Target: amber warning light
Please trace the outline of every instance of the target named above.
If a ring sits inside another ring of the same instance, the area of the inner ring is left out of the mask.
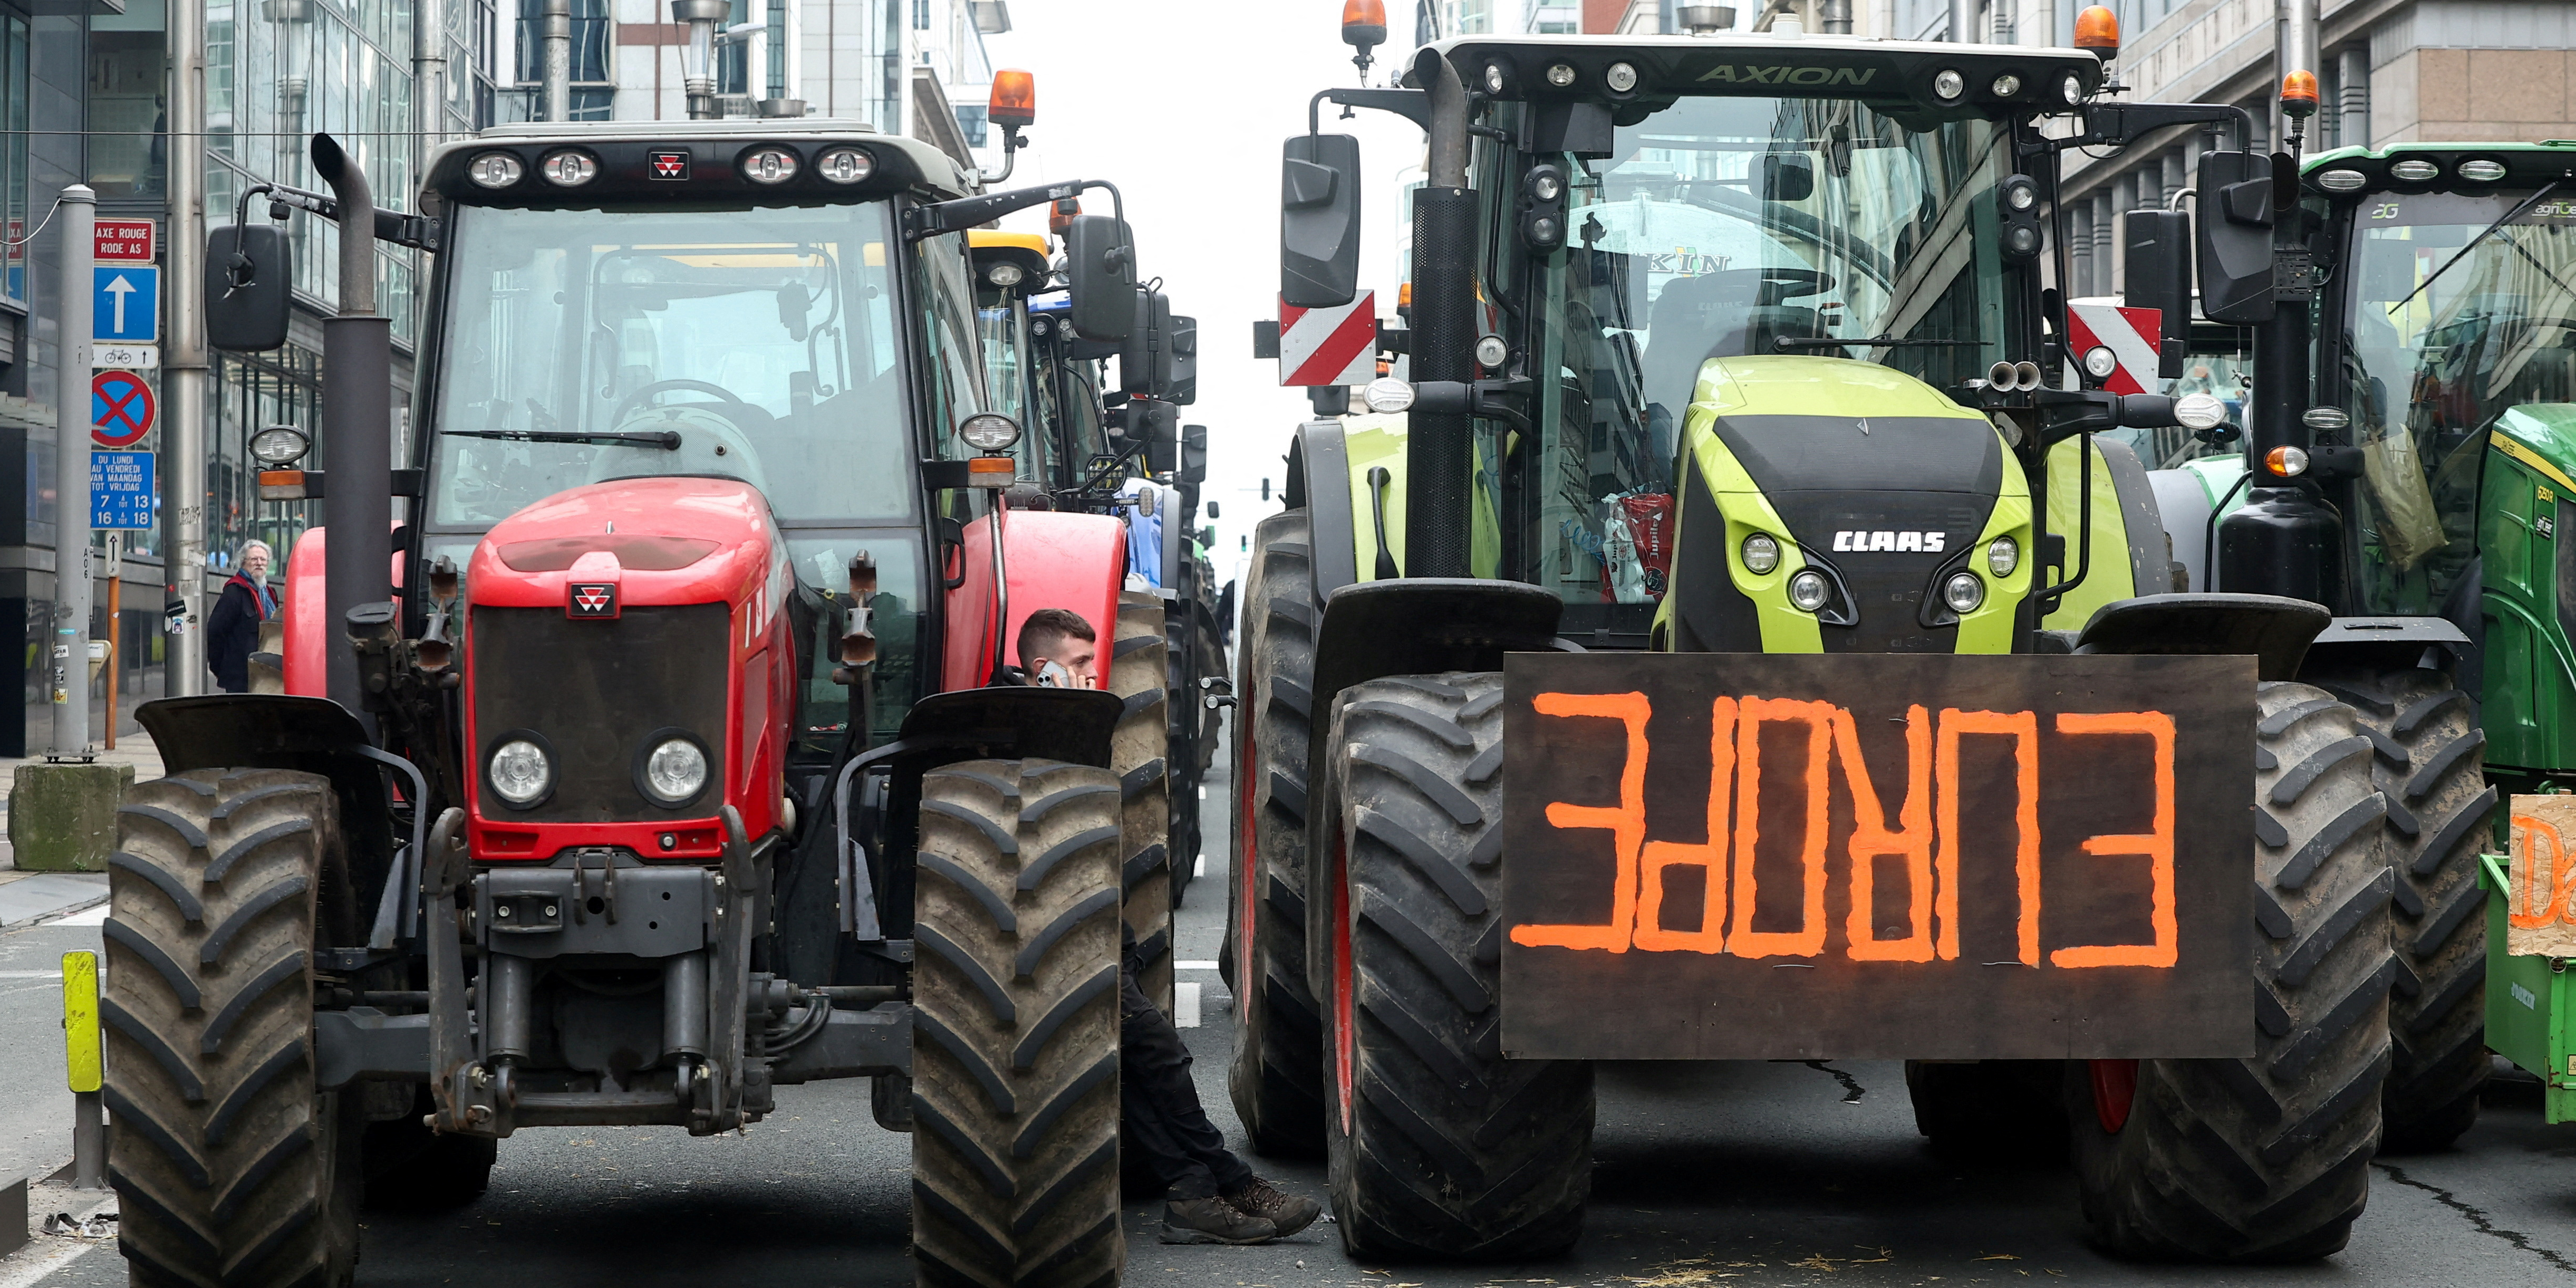
[[[1025,70],[1005,69],[996,72],[988,101],[988,118],[992,123],[1008,127],[1024,127],[1035,123],[1035,95],[1033,74]]]
[[[2116,14],[2108,7],[2096,5],[2085,8],[2077,15],[2073,42],[2077,48],[2089,50],[2104,58],[2116,53],[2119,46],[2119,26]]]
[[[2280,109],[2287,116],[2304,117],[2317,112],[2321,100],[2317,77],[2312,71],[2294,70],[2285,75],[2280,88]]]
[[[1385,42],[1388,35],[1384,0],[1346,0],[1342,20],[1342,37],[1345,42],[1365,51]]]

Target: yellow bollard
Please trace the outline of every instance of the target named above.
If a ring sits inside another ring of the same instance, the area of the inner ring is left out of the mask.
[[[78,951],[64,954],[62,961],[64,1016],[68,1086],[75,1096],[74,1148],[74,1186],[81,1189],[105,1189],[102,1085],[103,1059],[97,953]]]

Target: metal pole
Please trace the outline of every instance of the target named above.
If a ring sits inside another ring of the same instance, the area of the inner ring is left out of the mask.
[[[728,0],[672,0],[673,20],[688,26],[688,43],[683,50],[682,65],[688,117],[692,119],[718,119],[715,76],[712,63],[715,28],[729,13]]]
[[[1978,0],[1950,0],[1950,23],[1949,40],[1958,43],[1970,43],[1975,41],[1978,31],[1981,5]]]
[[[2287,140],[2288,130],[2278,108],[2278,90],[2283,77],[2293,71],[2303,70],[2315,73],[2319,71],[2320,0],[2278,0],[2280,17],[2277,26],[2276,63],[2272,80],[2274,140]]]
[[[355,656],[343,633],[349,610],[390,598],[391,438],[390,320],[376,314],[374,204],[364,170],[327,134],[315,134],[311,145],[315,171],[331,186],[340,211],[339,314],[324,323],[322,430],[331,485],[325,492],[325,604],[330,633],[327,649],[328,695],[364,720]]]
[[[543,39],[543,81],[545,101],[545,120],[560,123],[570,120],[570,71],[571,13],[570,0],[545,0]]]
[[[73,184],[62,190],[57,218],[61,225],[61,297],[58,304],[56,447],[55,631],[51,649],[50,697],[54,707],[52,756],[70,758],[88,753],[88,692],[87,651],[92,603],[90,552],[90,375],[92,363],[95,194],[87,185]]]
[[[442,0],[414,0],[414,48],[413,125],[416,137],[413,148],[412,182],[419,184],[425,176],[428,154],[444,141],[445,109],[447,94],[446,18]]]
[[[106,536],[105,578],[107,587],[106,639],[107,651],[105,670],[107,680],[103,748],[109,751],[115,750],[118,721],[117,703],[120,689],[121,637],[121,575],[123,533],[112,529]]]
[[[205,612],[203,571],[207,556],[207,470],[210,454],[209,355],[204,326],[202,265],[207,233],[205,215],[205,0],[169,0],[167,15],[170,60],[169,118],[172,142],[167,159],[166,333],[163,358],[163,427],[159,433],[160,545],[165,587],[165,695],[192,696],[207,692],[209,677],[201,627]]]

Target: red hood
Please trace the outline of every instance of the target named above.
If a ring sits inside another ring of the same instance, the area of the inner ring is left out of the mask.
[[[642,606],[753,600],[763,582],[784,573],[784,551],[760,493],[748,484],[726,478],[658,477],[617,480],[574,488],[522,510],[499,523],[479,542],[465,576],[469,603],[499,607],[561,607],[569,581],[617,581],[623,604]]]

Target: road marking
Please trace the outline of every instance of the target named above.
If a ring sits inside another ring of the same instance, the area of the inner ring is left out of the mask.
[[[1206,857],[1203,853],[1194,858],[1193,878],[1206,876]]]
[[[1175,1008],[1174,1023],[1176,1028],[1200,1026],[1201,1008],[1201,984],[1194,982],[1175,983]]]
[[[44,924],[52,926],[103,926],[111,912],[110,906],[104,900],[82,911],[76,912]]]
[[[1202,785],[1197,788],[1197,795],[1198,799],[1203,801],[1207,799],[1207,789]]]
[[[100,1243],[73,1240],[62,1242],[50,1247],[36,1245],[41,1251],[31,1250],[5,1260],[0,1260],[0,1288],[32,1288],[80,1257],[104,1245]]]
[[[1176,969],[1185,970],[1218,970],[1218,962],[1211,960],[1206,961],[1182,960],[1176,962]]]

